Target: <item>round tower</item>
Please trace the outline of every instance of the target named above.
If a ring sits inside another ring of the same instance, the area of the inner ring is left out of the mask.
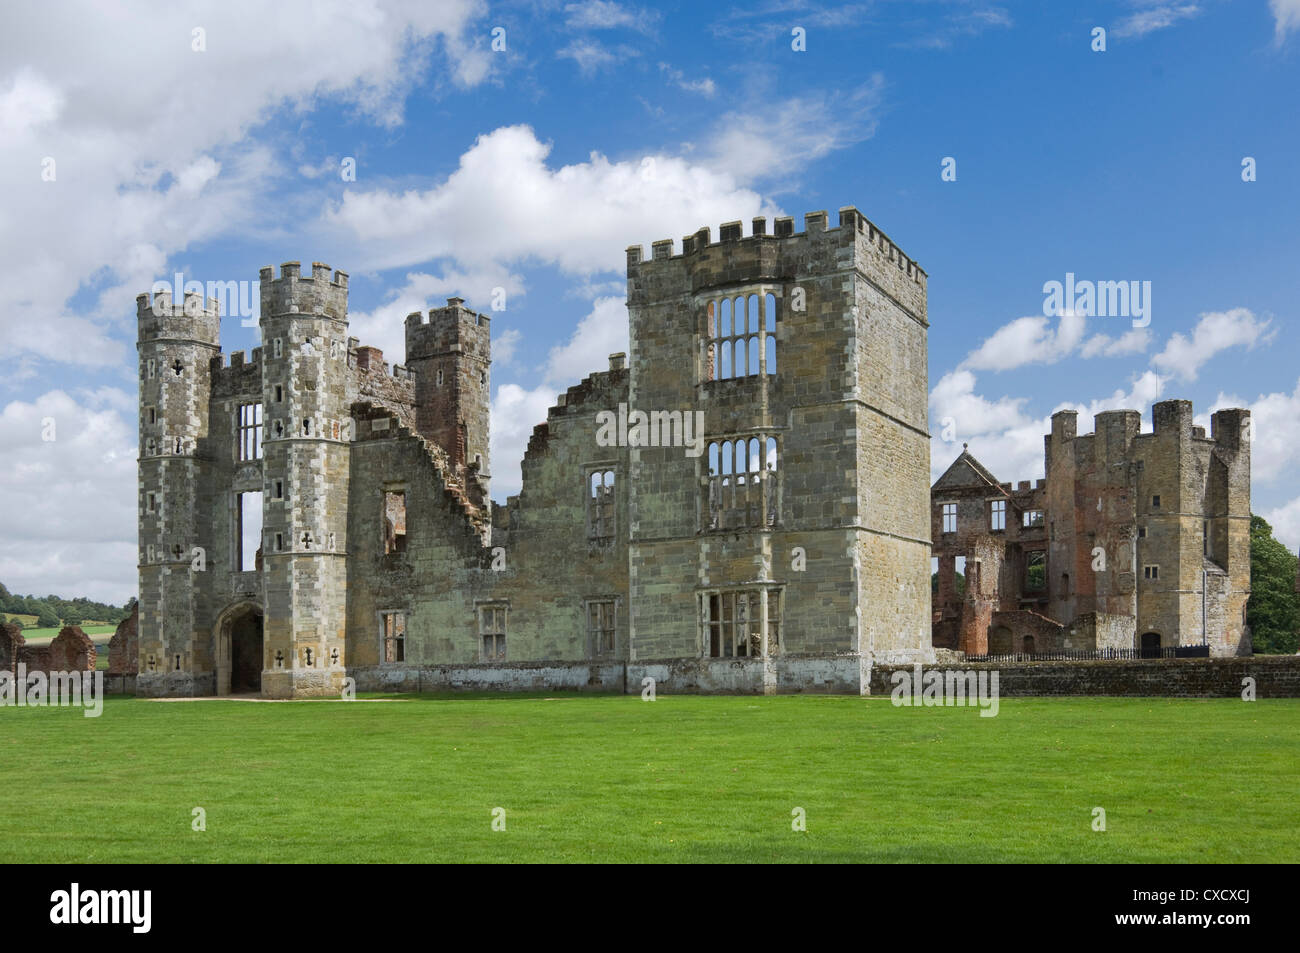
[[[185,294],[183,302],[174,302],[168,292],[137,297],[140,411],[138,472],[139,508],[139,675],[136,692],[143,695],[197,695],[213,693],[212,672],[200,649],[207,644],[206,633],[200,630],[199,591],[190,576],[196,548],[211,549],[210,530],[203,516],[200,488],[207,483],[201,445],[209,434],[210,360],[219,354],[219,303],[198,293]]]

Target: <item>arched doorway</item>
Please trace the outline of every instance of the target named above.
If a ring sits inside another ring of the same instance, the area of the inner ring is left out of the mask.
[[[1161,637],[1159,633],[1153,632],[1142,633],[1140,644],[1141,646],[1141,658],[1159,658],[1161,654]]]
[[[260,693],[264,651],[263,634],[263,611],[257,603],[243,602],[230,607],[219,616],[215,633],[217,661],[217,695]]]
[[[1035,641],[1034,636],[1030,635],[1023,636],[1023,653],[1026,654],[1031,655],[1035,653]]]

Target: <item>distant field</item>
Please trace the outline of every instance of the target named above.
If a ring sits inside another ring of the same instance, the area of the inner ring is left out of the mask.
[[[38,618],[36,615],[28,615],[18,614],[0,613],[6,622],[13,621],[21,622],[24,626],[31,625],[37,622]]]
[[[1300,700],[1196,700],[1105,698],[1002,699],[998,716],[983,719],[974,708],[895,708],[887,699],[838,696],[705,697],[554,695],[400,696],[391,701],[167,702],[110,697],[99,719],[68,708],[0,708],[0,764],[11,791],[40,791],[20,809],[0,812],[0,839],[9,862],[300,862],[504,861],[713,862],[1300,862],[1294,795],[1300,782]],[[196,806],[206,811],[206,831],[190,829]],[[1106,832],[1092,830],[1097,807],[1106,810]],[[806,814],[806,831],[791,830],[796,807]],[[505,811],[506,830],[492,830],[493,811]]]
[[[40,628],[24,629],[22,634],[27,643],[38,645],[47,644],[61,631],[62,627],[50,628]],[[81,626],[82,630],[96,642],[100,641],[97,636],[106,635],[110,636],[117,630],[115,625],[87,625]],[[107,639],[103,641],[107,644]]]

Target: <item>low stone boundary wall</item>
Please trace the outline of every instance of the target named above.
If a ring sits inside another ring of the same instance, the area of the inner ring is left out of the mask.
[[[624,692],[624,667],[622,663],[597,663],[505,662],[493,664],[434,665],[430,666],[373,666],[348,668],[347,674],[356,680],[356,690],[368,692],[505,691],[536,691],[569,690],[601,692]]]
[[[999,672],[999,697],[1032,696],[1236,697],[1241,698],[1244,678],[1254,678],[1256,699],[1300,697],[1300,656],[1264,656],[1239,658],[1122,660],[1092,660],[998,663],[964,663],[956,660],[946,665],[925,665],[922,670],[947,669]],[[907,666],[875,666],[871,673],[870,694],[890,695],[892,673]]]

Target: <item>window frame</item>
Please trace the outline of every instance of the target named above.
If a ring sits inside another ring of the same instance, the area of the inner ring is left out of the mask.
[[[594,544],[611,544],[617,539],[618,525],[618,488],[620,484],[619,466],[615,463],[601,464],[592,463],[584,467],[584,490],[587,542]],[[596,477],[600,478],[599,490],[593,485]]]
[[[779,326],[783,318],[783,289],[778,285],[760,284],[730,289],[726,291],[696,298],[701,316],[700,341],[701,383],[752,378],[763,380],[776,376],[777,368],[768,368],[768,337],[773,340],[772,363],[777,364],[776,350],[780,342]],[[742,342],[747,369],[743,375],[735,373],[736,342]],[[722,303],[730,302],[728,334],[721,334]],[[741,301],[745,320],[744,330],[737,334],[736,303]],[[750,330],[750,298],[755,298],[754,331]],[[728,374],[722,375],[722,356],[729,353]],[[751,370],[749,364],[756,351],[757,366]]]
[[[743,585],[732,587],[713,587],[699,591],[700,649],[702,658],[726,660],[747,659],[770,659],[783,653],[782,631],[783,627],[784,585]],[[742,620],[737,606],[746,606],[746,617]],[[756,621],[750,614],[755,607],[759,614]],[[736,650],[743,645],[748,649],[743,655]],[[715,636],[719,654],[714,654]],[[724,651],[729,641],[731,653]]]
[[[379,659],[381,665],[396,665],[406,663],[405,641],[409,630],[408,613],[404,606],[377,610],[379,646]],[[394,635],[390,638],[387,622],[389,618],[401,619],[400,633],[394,624]],[[389,660],[389,642],[394,642],[397,650],[394,654],[400,656]]]
[[[617,642],[618,621],[621,599],[617,596],[595,596],[584,600],[584,613],[586,626],[587,654],[590,659],[612,659],[618,657]],[[593,610],[607,607],[607,613],[597,612],[605,624],[596,626],[593,619]]]
[[[940,502],[941,530],[941,534],[952,534],[958,532],[958,504],[954,501]],[[951,517],[951,528],[949,528],[949,517]]]
[[[502,662],[508,660],[508,618],[510,606],[509,601],[497,600],[491,600],[476,603],[478,655],[480,662]],[[495,627],[489,628],[487,623],[490,613],[500,613],[500,621],[499,628]],[[486,651],[487,639],[492,638],[495,654],[490,654]]]
[[[994,498],[989,501],[989,532],[1006,532],[1008,510],[1006,498]],[[999,521],[999,516],[1001,525],[998,525]]]

